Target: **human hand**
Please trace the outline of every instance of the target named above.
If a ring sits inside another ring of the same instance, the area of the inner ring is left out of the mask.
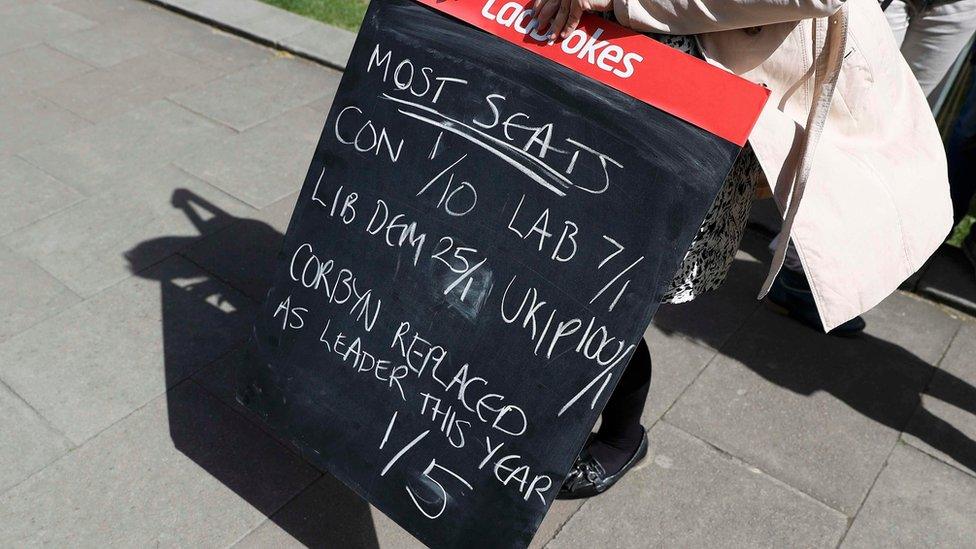
[[[584,12],[589,11],[605,12],[611,10],[613,6],[613,0],[534,0],[532,9],[537,21],[537,32],[546,32],[554,39],[563,39],[573,32],[577,27]]]

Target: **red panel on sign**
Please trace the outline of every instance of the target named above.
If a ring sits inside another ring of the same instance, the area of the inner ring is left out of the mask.
[[[738,145],[744,145],[769,95],[767,89],[673,49],[639,33],[592,14],[584,15],[577,30],[562,41],[554,42],[536,31],[530,2],[496,0],[416,0],[422,3],[605,84]]]

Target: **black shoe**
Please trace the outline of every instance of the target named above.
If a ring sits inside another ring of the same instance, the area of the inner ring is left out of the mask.
[[[775,306],[774,309],[815,330],[819,331],[823,329],[823,325],[808,283],[803,273],[783,268],[777,276],[767,296],[768,302]],[[858,316],[830,330],[829,334],[844,337],[853,337],[865,330],[866,324],[862,317]]]
[[[588,498],[605,492],[646,456],[648,451],[648,437],[645,429],[640,444],[634,454],[619,471],[611,475],[606,472],[600,462],[587,451],[588,444],[584,448],[566,479],[555,499],[575,499]]]

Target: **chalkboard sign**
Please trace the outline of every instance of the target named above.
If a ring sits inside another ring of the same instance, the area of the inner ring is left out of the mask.
[[[648,324],[766,99],[765,90],[598,17],[587,16],[579,30],[562,42],[551,42],[535,29],[529,4],[496,0],[372,0],[316,150],[280,252],[274,281],[255,326],[248,357],[239,372],[238,398],[322,466],[426,544],[436,547],[515,547],[528,545]]]

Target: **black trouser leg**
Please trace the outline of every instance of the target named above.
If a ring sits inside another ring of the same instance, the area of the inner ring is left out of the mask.
[[[595,441],[590,446],[589,450],[610,473],[619,470],[629,459],[640,444],[643,436],[643,428],[640,423],[650,386],[652,367],[650,352],[645,340],[641,339],[621,379],[610,397],[602,415],[602,422]]]
[[[954,214],[954,222],[958,223],[970,210],[971,202],[976,194],[976,150],[976,76],[974,76],[963,109],[954,127],[947,151],[949,169],[950,191]]]

